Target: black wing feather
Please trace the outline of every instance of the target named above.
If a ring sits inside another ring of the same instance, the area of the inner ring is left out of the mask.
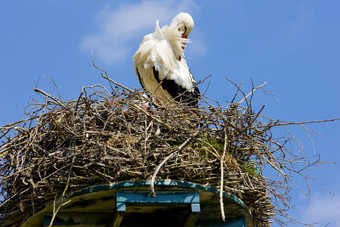
[[[168,92],[175,100],[176,101],[187,104],[188,106],[197,107],[198,107],[198,101],[200,97],[200,92],[197,86],[195,88],[194,92],[190,92],[183,88],[179,85],[173,80],[166,79],[160,80],[158,71],[153,66],[153,73],[157,82],[161,84],[162,88]]]

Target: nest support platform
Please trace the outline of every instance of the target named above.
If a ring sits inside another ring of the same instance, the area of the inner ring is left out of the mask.
[[[225,206],[226,220],[222,222],[219,209],[219,191],[214,188],[188,182],[171,180],[157,180],[155,183],[157,193],[156,197],[152,197],[148,191],[151,181],[126,182],[90,187],[71,194],[58,201],[48,205],[25,222],[22,227],[39,226],[104,226],[151,226],[203,226],[207,225],[212,226],[230,226],[249,227],[253,226],[251,213],[246,205],[239,198],[227,193],[222,194]],[[59,206],[60,208],[54,216],[54,212]]]

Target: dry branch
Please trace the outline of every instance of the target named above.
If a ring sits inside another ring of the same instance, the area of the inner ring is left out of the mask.
[[[240,102],[230,103],[227,107],[223,107],[215,100],[204,97],[200,108],[189,108],[181,104],[172,104],[159,111],[152,107],[145,109],[141,104],[154,100],[145,97],[142,92],[131,89],[109,78],[104,70],[97,68],[104,72],[101,76],[110,83],[112,93],[99,84],[83,88],[78,100],[64,101],[36,88],[36,92],[43,94],[44,99],[41,103],[34,100],[29,106],[26,119],[0,127],[0,160],[1,164],[0,169],[0,222],[2,226],[13,226],[22,224],[33,212],[41,209],[47,204],[55,203],[54,216],[65,203],[64,196],[72,192],[94,185],[124,181],[152,179],[151,192],[155,193],[153,186],[156,178],[165,179],[182,180],[219,188],[221,193],[225,192],[233,194],[246,203],[252,213],[255,226],[269,226],[272,217],[281,223],[281,217],[287,217],[286,211],[290,206],[288,193],[296,175],[309,178],[305,170],[323,163],[317,156],[304,156],[302,152],[295,154],[285,147],[287,141],[296,139],[287,131],[287,136],[274,136],[271,130],[275,127],[285,127],[285,125],[299,125],[303,123],[279,122],[260,115],[264,106],[257,113],[252,109],[251,102],[254,92],[261,88],[264,84],[254,88],[246,95],[240,86],[230,80],[238,89],[235,99],[240,92],[242,98]],[[267,166],[277,173],[275,177],[263,177],[262,170]],[[223,201],[221,200],[221,214],[224,214]],[[215,105],[210,104],[207,100],[213,101]]]

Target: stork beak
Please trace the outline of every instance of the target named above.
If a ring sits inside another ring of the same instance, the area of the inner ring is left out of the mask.
[[[182,33],[181,37],[183,38],[187,38],[189,36],[184,33]],[[183,46],[182,48],[184,51],[185,46]],[[187,43],[182,43],[184,45]]]

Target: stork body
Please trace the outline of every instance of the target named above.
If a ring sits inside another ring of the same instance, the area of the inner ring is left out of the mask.
[[[199,90],[184,58],[184,49],[185,45],[188,41],[187,37],[193,27],[193,21],[190,15],[186,13],[179,13],[172,21],[171,25],[160,28],[157,20],[156,25],[155,32],[145,36],[139,48],[133,57],[135,70],[137,76],[142,86],[147,93],[156,97],[159,104],[165,104],[173,100],[185,103],[191,106],[197,106],[198,100],[200,96]]]

